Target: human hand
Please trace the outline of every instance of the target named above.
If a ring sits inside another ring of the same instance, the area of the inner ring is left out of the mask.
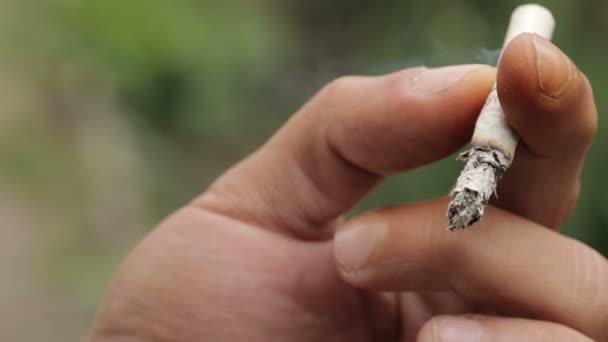
[[[259,150],[224,174],[200,197],[171,216],[138,245],[118,271],[88,341],[454,341],[597,341],[608,339],[608,263],[601,255],[579,242],[559,234],[557,229],[572,212],[578,197],[580,171],[597,124],[597,115],[590,85],[582,73],[558,49],[542,39],[526,33],[509,44],[498,70],[484,66],[463,66],[434,69],[417,68],[379,77],[345,77],[328,84]],[[376,210],[346,222],[342,216],[386,176],[427,164],[453,153],[470,138],[476,117],[496,77],[501,100],[509,121],[522,139],[516,159],[499,188],[500,198],[475,227],[460,233],[447,233],[445,215],[448,199],[442,198]]]

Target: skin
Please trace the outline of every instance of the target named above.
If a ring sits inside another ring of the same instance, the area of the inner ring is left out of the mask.
[[[559,234],[559,226],[572,214],[579,194],[579,178],[584,159],[598,123],[590,82],[562,52],[541,38],[526,34],[515,39],[507,48],[498,69],[477,65],[455,81],[447,71],[417,68],[377,77],[343,77],[329,84],[292,117],[264,146],[221,176],[205,193],[165,220],[131,252],[116,275],[87,340],[103,342],[268,341],[605,341],[608,337],[608,261],[586,245]],[[347,221],[341,216],[387,176],[439,160],[463,146],[470,137],[479,111],[496,77],[500,97],[510,124],[522,138],[512,167],[501,183],[500,197],[473,229],[456,233],[446,232],[447,197],[375,210]]]

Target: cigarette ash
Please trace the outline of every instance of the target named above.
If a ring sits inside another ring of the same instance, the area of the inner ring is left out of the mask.
[[[458,179],[455,187],[451,193],[453,199],[450,203],[447,213],[449,222],[448,230],[452,231],[464,229],[472,225],[480,220],[489,201],[492,195],[496,193],[497,184],[507,169],[510,164],[510,160],[499,150],[491,147],[483,146],[470,149],[460,155],[459,159],[466,162],[465,167]]]

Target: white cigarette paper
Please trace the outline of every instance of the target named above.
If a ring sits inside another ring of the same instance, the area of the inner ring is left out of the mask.
[[[474,134],[471,141],[472,147],[459,157],[467,163],[451,193],[453,198],[448,209],[448,229],[452,231],[466,228],[481,219],[488,201],[495,192],[498,182],[513,160],[518,141],[518,137],[508,124],[499,99],[495,83],[477,120]],[[550,11],[542,6],[534,4],[521,5],[513,12],[503,47],[507,46],[513,39],[523,33],[534,33],[550,41],[555,27],[555,21]]]
[[[483,108],[477,121],[472,141],[472,146],[488,146],[499,150],[503,153],[510,163],[513,159],[518,139],[515,133],[509,128],[503,111],[499,101],[495,84]],[[507,46],[513,39],[523,33],[534,33],[546,39],[551,40],[555,26],[555,21],[550,11],[542,6],[534,4],[527,4],[519,7],[513,12],[507,33],[504,41],[503,48]]]

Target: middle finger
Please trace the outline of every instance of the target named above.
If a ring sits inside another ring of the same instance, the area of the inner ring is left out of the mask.
[[[605,336],[608,332],[608,263],[600,254],[579,242],[500,209],[489,208],[485,218],[477,228],[456,234],[445,232],[444,211],[448,200],[439,199],[375,211],[353,220],[339,230],[335,240],[335,252],[339,268],[347,281],[355,286],[367,289],[389,291],[450,290],[476,305],[506,314],[514,314],[530,318],[557,322],[574,328],[591,336]]]

